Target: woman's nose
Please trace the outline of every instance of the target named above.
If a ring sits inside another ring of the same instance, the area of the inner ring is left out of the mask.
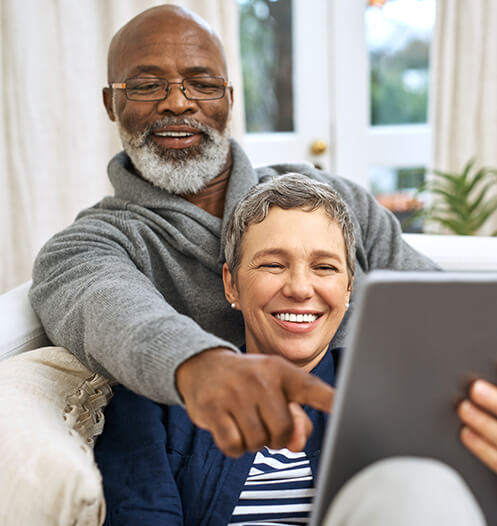
[[[295,271],[289,272],[282,291],[285,296],[294,298],[300,300],[306,299],[312,296],[314,291],[311,277],[308,271],[301,269],[296,269]]]

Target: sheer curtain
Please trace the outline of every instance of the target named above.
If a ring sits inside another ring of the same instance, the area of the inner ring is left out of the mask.
[[[243,137],[243,107],[238,35],[238,10],[236,0],[196,0],[173,2],[146,0],[55,0],[48,2],[33,0],[2,0],[0,4],[0,53],[2,60],[2,80],[0,87],[0,246],[1,259],[0,293],[30,278],[33,260],[41,245],[54,233],[71,223],[79,210],[96,202],[111,191],[106,174],[106,166],[111,156],[120,149],[117,132],[107,118],[101,99],[101,87],[106,84],[106,52],[112,35],[125,22],[146,8],[165,3],[175,3],[190,8],[205,18],[217,32],[225,44],[230,77],[235,87],[235,107],[233,119],[233,135]]]
[[[497,2],[493,0],[437,0],[437,15],[434,35],[431,92],[431,117],[433,133],[433,166],[441,170],[452,171],[460,171],[466,162],[472,157],[476,157],[479,166],[483,165],[497,167]],[[480,233],[487,234],[497,229],[497,210]]]

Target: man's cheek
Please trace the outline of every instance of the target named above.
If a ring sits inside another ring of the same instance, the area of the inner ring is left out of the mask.
[[[150,111],[145,111],[148,109],[144,107],[141,112],[137,112],[135,107],[132,112],[125,108],[124,108],[120,115],[120,120],[121,124],[128,132],[133,133],[142,133],[151,126],[152,120],[150,116]]]

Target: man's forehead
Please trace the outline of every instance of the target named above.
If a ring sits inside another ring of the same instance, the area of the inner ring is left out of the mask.
[[[114,38],[109,49],[109,77],[115,76],[116,70],[120,70],[124,67],[131,65],[130,62],[140,62],[142,57],[159,56],[166,54],[189,56],[193,57],[197,56],[197,63],[210,62],[217,63],[225,70],[225,60],[223,47],[216,35],[210,29],[196,23],[193,19],[172,16],[152,18],[148,17],[129,24],[121,29]]]

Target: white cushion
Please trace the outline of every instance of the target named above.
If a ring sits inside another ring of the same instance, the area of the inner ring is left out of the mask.
[[[23,353],[0,362],[0,525],[5,526],[34,525],[38,526],[59,525],[101,525],[105,517],[105,504],[100,473],[95,463],[92,449],[94,436],[101,432],[103,425],[102,409],[111,398],[111,387],[106,379],[88,370],[65,349],[58,347],[47,347]]]

